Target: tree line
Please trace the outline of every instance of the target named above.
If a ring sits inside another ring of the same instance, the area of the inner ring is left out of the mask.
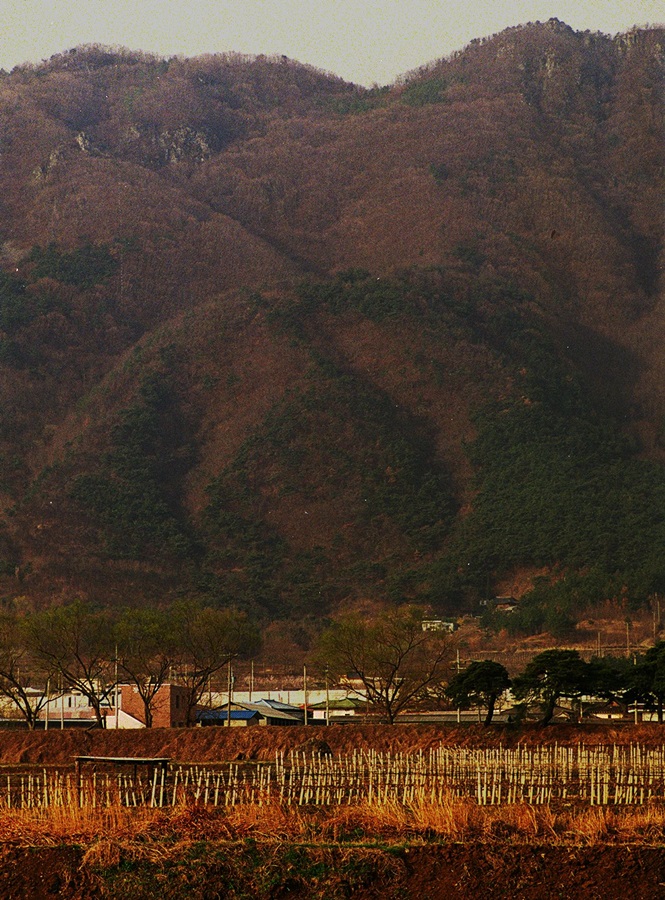
[[[104,710],[109,704],[119,682],[133,684],[142,702],[146,727],[152,727],[156,697],[161,687],[171,679],[186,688],[186,724],[195,725],[196,709],[212,677],[233,659],[254,654],[260,643],[259,632],[243,613],[233,610],[212,608],[185,600],[166,609],[126,608],[116,612],[95,608],[81,600],[73,603],[25,616],[5,611],[0,616],[0,696],[12,701],[32,730],[49,701],[67,691],[76,691],[86,698],[100,728],[105,724]]]
[[[101,728],[118,683],[131,683],[143,703],[145,725],[151,728],[157,695],[163,685],[172,681],[186,688],[186,725],[195,725],[198,706],[213,677],[234,660],[254,656],[260,647],[259,628],[238,610],[208,607],[193,601],[181,601],[165,609],[127,608],[116,611],[97,609],[79,599],[67,605],[24,616],[8,611],[0,613],[0,695],[13,703],[32,730],[47,704],[67,691],[76,691],[86,698]],[[394,724],[401,712],[415,708],[485,708],[485,725],[491,724],[498,701],[512,691],[518,721],[534,704],[542,708],[541,725],[549,724],[560,701],[565,701],[574,720],[580,717],[583,698],[590,697],[627,706],[638,703],[663,721],[665,706],[665,642],[661,640],[642,654],[631,657],[593,657],[588,663],[574,650],[551,649],[537,654],[512,680],[503,664],[489,660],[474,661],[459,671],[455,638],[442,630],[427,630],[423,608],[403,605],[370,617],[356,613],[341,617],[321,632],[309,657],[317,673],[326,684],[354,678],[370,706],[387,724]]]
[[[510,690],[517,704],[515,714],[519,721],[534,704],[542,708],[541,725],[550,724],[558,703],[567,701],[572,719],[580,719],[584,697],[618,703],[626,712],[629,705],[637,703],[657,714],[659,724],[663,722],[665,703],[665,642],[660,641],[644,653],[629,657],[594,657],[587,663],[576,650],[550,649],[535,655],[520,673],[511,679],[503,664],[490,660],[475,661],[455,674],[455,640],[445,633],[424,631],[422,611],[415,607],[404,607],[396,611],[387,612],[370,621],[359,615],[348,616],[333,624],[322,634],[318,649],[318,661],[337,674],[351,671],[364,687],[368,701],[392,725],[400,712],[415,705],[452,706],[459,709],[482,708],[486,710],[485,725],[491,724],[497,703]]]
[[[630,658],[620,657],[593,657],[588,663],[574,650],[551,649],[538,654],[528,663],[523,671],[511,680],[505,667],[494,661],[487,660],[474,662],[452,679],[446,690],[447,695],[453,704],[461,708],[481,706],[487,710],[485,724],[491,723],[497,701],[509,688],[518,703],[518,715],[525,713],[530,705],[539,704],[542,710],[541,725],[548,725],[552,719],[557,705],[562,699],[568,702],[572,719],[579,720],[582,713],[582,700],[586,697],[618,703],[627,713],[628,705],[640,703],[644,709],[657,714],[658,722],[662,724],[665,704],[665,642],[660,641],[644,653]]]

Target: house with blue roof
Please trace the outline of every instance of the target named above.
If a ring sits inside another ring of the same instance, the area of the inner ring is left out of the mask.
[[[304,725],[304,710],[273,700],[260,700],[255,703],[249,703],[245,704],[233,703],[230,712],[230,727],[237,727],[259,725],[281,726]],[[228,705],[219,708],[210,710],[200,710],[197,715],[197,724],[204,726],[216,725],[229,726],[229,712]]]
[[[228,726],[229,720],[229,711],[227,707],[218,709],[203,709],[198,711],[197,716],[197,724],[201,726]],[[247,727],[261,724],[261,714],[254,710],[240,709],[230,709],[230,723],[231,727]]]

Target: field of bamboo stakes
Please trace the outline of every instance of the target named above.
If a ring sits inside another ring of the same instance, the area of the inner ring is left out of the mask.
[[[653,749],[639,745],[577,746],[571,747],[552,746],[479,749],[440,747],[414,753],[359,751],[335,757],[300,751],[278,754],[272,762],[236,762],[202,765],[173,764],[167,772],[156,767],[152,773],[129,774],[115,771],[91,771],[79,779],[72,770],[44,768],[27,772],[9,771],[0,774],[0,808],[96,807],[237,806],[242,804],[322,807],[396,803],[406,806],[417,803],[442,803],[453,798],[471,798],[481,806],[526,803],[533,805],[631,806],[656,803],[665,805],[665,745]]]

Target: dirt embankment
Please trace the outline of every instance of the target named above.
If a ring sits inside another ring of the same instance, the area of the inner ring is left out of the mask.
[[[546,729],[497,727],[486,729],[479,726],[456,728],[441,726],[380,726],[347,725],[329,727],[307,727],[159,729],[131,731],[72,731],[26,732],[0,731],[0,764],[36,764],[43,765],[71,763],[76,755],[169,757],[180,762],[210,762],[232,760],[238,758],[267,760],[274,758],[275,753],[298,748],[316,747],[318,742],[325,741],[334,754],[350,753],[355,749],[397,752],[412,752],[442,745],[480,747],[550,744],[620,744],[637,743],[647,746],[659,746],[665,743],[665,728],[657,725],[612,727],[580,727],[557,725]]]
[[[161,860],[90,857],[82,847],[5,848],[0,859],[0,900],[44,900],[57,896],[64,900],[102,900],[106,898],[167,898],[249,900],[288,897],[297,900],[344,897],[358,900],[418,898],[422,900],[498,900],[508,897],[520,900],[566,897],[570,900],[652,900],[665,894],[665,849],[650,847],[550,847],[545,845],[497,846],[481,844],[455,844],[413,847],[317,847],[272,843],[252,844],[192,844],[169,853]]]

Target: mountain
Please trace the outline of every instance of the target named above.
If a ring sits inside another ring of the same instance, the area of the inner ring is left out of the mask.
[[[392,86],[368,90],[288,59],[227,55],[167,59],[95,46],[75,48],[38,65],[0,73],[0,590],[5,601],[31,608],[82,595],[103,603],[164,603],[184,594],[243,607],[262,620],[313,621],[362,601],[426,603],[439,612],[463,612],[510,584],[528,591],[516,621],[526,630],[564,629],[583,605],[610,597],[634,606],[665,586],[665,310],[663,304],[663,29],[637,30],[615,37],[574,30],[555,19],[507,30],[405,76]]]

